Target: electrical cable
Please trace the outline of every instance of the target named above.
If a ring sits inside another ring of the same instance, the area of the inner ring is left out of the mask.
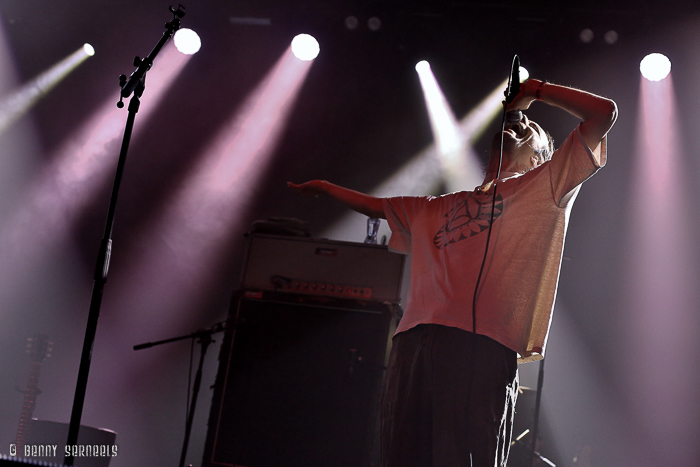
[[[484,254],[475,287],[472,305],[472,323],[471,358],[468,393],[466,395],[467,407],[470,407],[473,390],[474,386],[475,374],[477,342],[476,323],[476,307],[479,288],[481,282],[488,253],[494,218],[498,182],[500,175],[503,157],[504,134],[506,121],[506,109],[507,103],[511,102],[513,96],[509,96],[513,90],[511,81],[514,73],[513,69],[520,63],[517,54],[514,58],[510,76],[506,93],[506,101],[503,102],[503,113],[501,126],[499,160],[496,176],[492,183],[493,192],[490,218]],[[471,440],[468,441],[470,452],[471,450]]]
[[[472,305],[472,332],[476,335],[476,310],[477,298],[489,249],[490,241],[494,219],[495,208],[498,184],[500,177],[503,157],[504,135],[506,120],[506,113],[507,100],[503,102],[503,111],[500,135],[500,142],[499,161],[496,176],[492,183],[493,192],[490,217],[484,254],[475,287]],[[513,76],[515,72],[513,71],[519,63],[517,54],[513,60],[513,64],[511,67],[506,95],[511,89]]]

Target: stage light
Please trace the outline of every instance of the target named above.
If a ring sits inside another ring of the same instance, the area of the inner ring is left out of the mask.
[[[633,152],[635,156],[628,166],[631,181],[625,207],[626,226],[623,232],[624,244],[621,273],[625,280],[620,289],[624,293],[615,312],[620,322],[628,323],[617,338],[620,350],[619,361],[628,362],[620,374],[621,388],[630,395],[627,401],[629,416],[637,422],[641,435],[654,440],[652,453],[659,459],[642,465],[693,465],[697,456],[693,444],[697,431],[696,411],[695,375],[685,370],[695,365],[694,357],[700,349],[696,331],[700,326],[700,317],[697,312],[697,267],[692,252],[696,244],[697,219],[688,213],[693,212],[692,171],[685,156],[689,153],[680,132],[682,119],[688,117],[681,112],[672,77],[656,82],[640,77],[640,92]],[[640,379],[646,378],[643,391],[637,391]],[[647,378],[650,368],[654,368],[654,378]],[[659,222],[659,212],[663,212],[663,222]]]
[[[27,193],[6,216],[0,228],[0,283],[7,285],[21,283],[46,253],[66,239],[74,224],[104,183],[113,175],[120,138],[124,130],[125,111],[117,108],[113,98],[109,98],[87,121],[83,127],[68,137],[49,158],[51,162],[41,169],[27,189]],[[148,75],[148,93],[149,105],[142,105],[133,133],[132,142],[136,141],[147,127],[137,122],[146,122],[157,108],[160,101],[168,96],[170,86],[191,56],[180,54],[172,43],[168,43],[162,50],[157,62]],[[65,66],[53,67],[33,81],[32,87],[44,93],[55,82],[49,78],[61,73]],[[82,47],[73,54],[87,58]],[[0,114],[0,127],[4,124]]]
[[[193,30],[186,28],[182,28],[176,32],[173,39],[177,50],[186,55],[191,55],[197,53],[201,47],[201,41],[199,35]]]
[[[520,68],[519,66],[519,78],[521,83],[526,81],[528,80],[530,76],[528,70],[525,68],[521,66]]]
[[[415,67],[416,71],[420,74],[421,73],[427,72],[430,70],[430,66],[428,62],[424,60],[423,60],[419,62],[415,65]]]
[[[580,32],[579,36],[580,40],[584,43],[590,43],[593,41],[594,37],[594,32],[589,28],[585,28]]]
[[[348,30],[354,30],[358,27],[359,23],[358,18],[355,16],[349,16],[345,18],[345,25]]]
[[[370,17],[368,21],[368,27],[371,31],[375,32],[379,30],[382,26],[382,24],[381,20],[377,17]]]
[[[89,44],[85,45],[19,88],[0,99],[0,132],[5,130],[22,116],[57,84],[89,57],[94,55],[94,49]]]
[[[442,166],[445,180],[449,191],[455,191],[459,189],[458,185],[465,180],[468,170],[464,167],[466,156],[466,141],[457,121],[427,61],[421,61],[415,67],[418,74],[422,90],[437,152],[436,153]]]
[[[481,183],[483,176],[480,159],[471,148],[471,143],[477,140],[502,109],[503,91],[507,85],[507,80],[504,80],[466,115],[459,122],[460,132],[462,136],[464,154],[463,165],[453,172],[445,169],[446,165],[437,143],[429,145],[412,158],[391,176],[370,192],[376,197],[407,196],[417,196],[433,193],[441,183],[447,186],[447,190],[471,189]],[[350,212],[323,233],[322,237],[351,241],[358,241],[364,238],[366,231],[366,217],[358,213]],[[380,226],[379,237],[390,234],[387,225],[384,221]],[[429,63],[416,68],[425,68],[427,72],[418,72],[431,76]]]
[[[640,63],[640,70],[642,74],[647,80],[654,81],[659,81],[667,77],[671,70],[671,62],[667,57],[659,53],[653,53],[646,56]]]
[[[291,44],[291,49],[295,57],[303,61],[309,61],[315,59],[318,55],[320,51],[320,47],[316,39],[310,35],[306,34],[300,34],[295,36]]]
[[[123,254],[123,261],[134,263],[135,274],[124,276],[111,283],[117,298],[116,309],[129,310],[119,317],[125,321],[155,319],[155,308],[168,310],[173,334],[188,326],[187,319],[193,323],[202,318],[190,312],[201,302],[218,268],[223,264],[221,255],[233,237],[230,233],[242,231],[247,227],[242,225],[256,193],[256,189],[271,163],[275,148],[281,138],[299,92],[313,63],[297,59],[288,47],[278,61],[231,117],[219,130],[174,194],[167,206],[144,227],[143,244]],[[146,239],[154,237],[163,240],[151,243]],[[120,292],[126,290],[140,290],[132,294]],[[152,300],[156,300],[160,305],[154,308]],[[150,278],[147,285],[143,280],[144,276]]]
[[[610,30],[605,33],[604,38],[605,42],[610,45],[611,45],[615,44],[618,40],[619,36],[617,32],[613,30]]]

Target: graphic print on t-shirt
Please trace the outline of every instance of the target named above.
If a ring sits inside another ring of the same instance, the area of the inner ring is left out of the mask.
[[[448,244],[455,243],[480,233],[488,229],[491,218],[491,207],[493,202],[493,198],[489,196],[478,196],[479,200],[475,199],[474,194],[470,192],[466,198],[457,200],[454,207],[443,218],[443,226],[434,237],[434,245],[439,249],[445,248]],[[497,193],[493,216],[494,220],[501,215],[503,206],[503,199],[501,195]]]

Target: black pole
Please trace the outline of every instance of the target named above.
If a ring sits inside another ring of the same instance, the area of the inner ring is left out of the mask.
[[[189,409],[188,417],[186,423],[185,434],[180,458],[179,467],[184,467],[194,416],[196,405],[202,377],[202,369],[205,356],[208,347],[212,340],[210,332],[205,332],[200,334],[200,338],[201,350],[199,363],[193,387],[192,398]]]
[[[111,236],[119,184],[122,177],[126,156],[136,114],[140,103],[137,95],[131,99],[121,152],[117,169],[108,215],[108,219],[98,256],[95,272],[93,289],[78,376],[72,409],[64,461],[64,465],[73,466],[73,457],[70,447],[77,444],[78,434],[84,403],[91,361],[93,347],[101,305],[104,287],[108,273],[112,242]]]
[[[134,350],[139,350],[177,341],[190,338],[200,338],[201,350],[200,359],[194,383],[191,404],[188,408],[188,414],[186,422],[185,435],[181,452],[181,456],[179,466],[183,467],[188,449],[189,442],[199,390],[201,385],[203,363],[208,346],[213,342],[212,335],[226,329],[226,322],[221,322],[215,324],[207,330],[199,330],[190,334],[167,339],[159,341],[140,344],[133,347]]]
[[[540,362],[538,376],[538,382],[534,417],[532,435],[532,439],[531,443],[532,447],[532,453],[538,453],[536,444],[537,442],[539,419],[541,399],[543,385],[544,375],[544,357]],[[537,456],[533,456],[533,466],[536,465]]]
[[[176,10],[170,7],[174,19],[165,26],[166,30],[159,42],[146,59],[136,59],[134,64],[138,67],[128,82],[120,77],[121,97],[126,98],[133,92],[134,96],[130,101],[127,120],[110,201],[104,234],[98,255],[94,278],[94,283],[76,387],[70,421],[64,460],[64,465],[73,466],[74,458],[72,449],[77,443],[89,374],[93,347],[98,323],[104,287],[108,273],[112,247],[111,237],[113,228],[118,194],[125,164],[135,118],[140,106],[140,98],[145,88],[145,77],[159,51],[179,27],[180,23],[179,18],[184,17],[184,11],[181,6]]]

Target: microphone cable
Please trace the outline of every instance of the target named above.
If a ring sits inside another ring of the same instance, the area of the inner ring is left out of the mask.
[[[492,183],[493,192],[491,206],[491,211],[484,254],[475,287],[472,305],[472,332],[476,335],[476,310],[477,298],[489,249],[494,219],[497,191],[502,165],[503,156],[504,134],[507,117],[506,107],[514,98],[519,91],[520,86],[518,77],[519,75],[519,58],[515,54],[512,64],[506,94],[506,98],[503,104],[503,110],[500,137],[500,146],[498,166],[496,176]],[[514,88],[513,80],[517,80],[517,92]],[[518,121],[522,120],[522,113],[518,110],[519,117]]]

